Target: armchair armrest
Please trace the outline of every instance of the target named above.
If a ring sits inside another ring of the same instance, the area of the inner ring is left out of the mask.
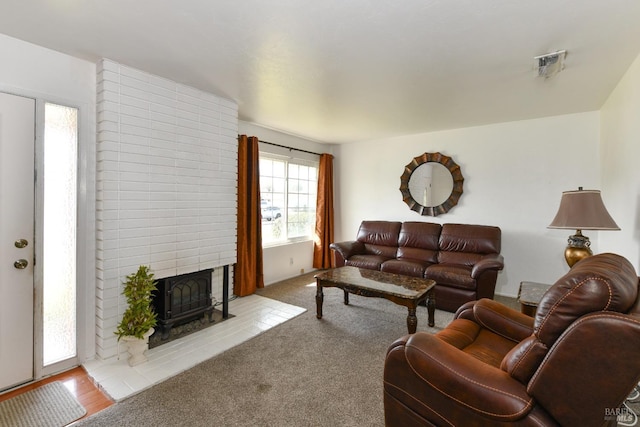
[[[529,383],[529,392],[562,425],[582,426],[595,425],[607,408],[616,408],[620,406],[638,382],[640,343],[640,320],[635,316],[603,311],[590,313],[584,316],[567,328],[554,344]],[[561,402],[571,395],[572,407],[581,408],[581,411],[567,411],[565,406]],[[589,357],[579,357],[581,352],[587,353]]]
[[[385,364],[384,381],[385,392],[409,407],[419,402],[431,408],[436,408],[457,406],[461,409],[446,411],[453,417],[460,416],[464,419],[449,421],[456,425],[464,425],[459,423],[473,423],[466,414],[470,411],[480,419],[496,422],[510,422],[523,418],[532,409],[532,399],[527,393],[524,385],[500,369],[487,364],[471,356],[430,334],[419,332],[389,347]],[[405,375],[411,371],[416,375]],[[424,412],[418,408],[416,412]]]
[[[346,241],[344,242],[338,242],[330,244],[330,249],[334,250],[340,254],[345,260],[349,259],[351,256],[364,253],[365,247],[363,243],[358,241]]]
[[[482,259],[473,266],[471,274],[471,277],[475,279],[479,277],[482,273],[488,270],[502,270],[504,267],[504,257],[500,254],[488,254],[484,256],[483,255]]]
[[[519,342],[530,336],[533,332],[534,318],[533,318],[493,300],[487,299],[482,299],[473,304],[473,314],[476,322],[481,325],[497,334],[515,342]]]
[[[469,301],[460,306],[454,314],[454,319],[462,318],[470,320],[475,321],[475,317],[473,313],[473,308],[478,300],[473,301]]]

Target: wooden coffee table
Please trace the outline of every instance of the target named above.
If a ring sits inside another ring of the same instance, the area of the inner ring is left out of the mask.
[[[374,297],[383,298],[408,308],[407,325],[410,335],[416,332],[417,324],[416,309],[419,304],[426,301],[428,312],[428,326],[434,326],[435,299],[435,281],[426,279],[394,274],[348,266],[327,270],[314,276],[317,282],[316,302],[318,319],[322,319],[323,287],[336,287],[344,290],[344,304],[349,305],[349,293],[367,297]]]

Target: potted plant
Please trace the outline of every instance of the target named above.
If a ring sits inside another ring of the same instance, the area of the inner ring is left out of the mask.
[[[152,307],[152,292],[156,290],[156,286],[153,273],[151,273],[148,266],[140,266],[135,274],[127,275],[124,284],[123,294],[127,298],[128,307],[124,313],[122,319],[115,332],[118,337],[118,340],[123,339],[128,345],[128,351],[130,355],[128,361],[130,366],[134,366],[147,360],[144,354],[148,347],[148,337],[153,334],[157,316]]]

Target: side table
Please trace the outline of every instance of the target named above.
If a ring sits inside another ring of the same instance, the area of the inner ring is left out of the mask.
[[[539,303],[544,293],[553,285],[527,281],[521,281],[518,296],[518,300],[521,306],[521,313],[534,317]]]

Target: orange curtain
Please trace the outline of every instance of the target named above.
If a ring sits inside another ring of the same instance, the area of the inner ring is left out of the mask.
[[[334,240],[334,220],[333,197],[333,156],[325,153],[320,156],[317,198],[315,236],[314,245],[313,267],[324,269],[333,267],[333,258],[329,246]]]
[[[234,269],[234,295],[245,296],[254,293],[256,288],[264,288],[261,223],[259,175],[259,161],[258,138],[240,135],[238,139],[238,191],[237,214],[237,263]]]

